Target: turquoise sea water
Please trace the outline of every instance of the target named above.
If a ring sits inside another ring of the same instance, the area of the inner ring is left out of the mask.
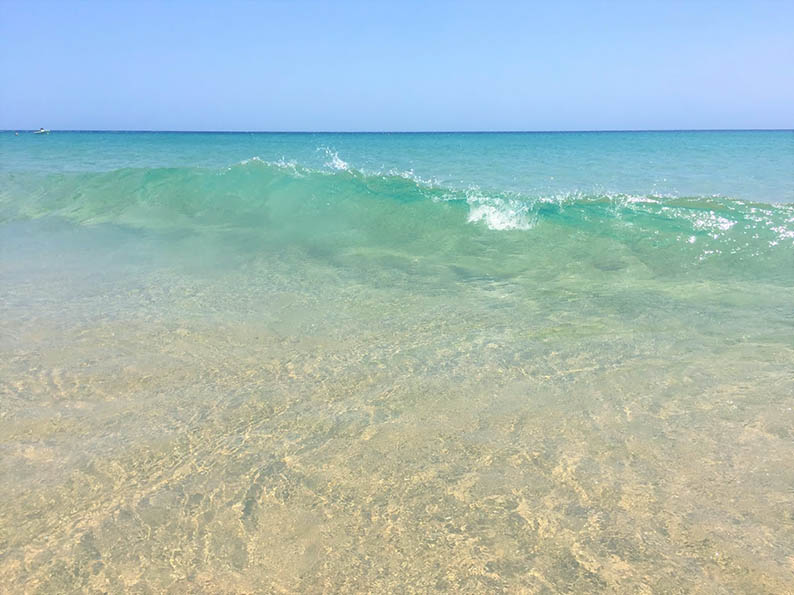
[[[0,500],[0,579],[11,591],[336,592],[786,592],[794,578],[794,132],[714,132],[406,134],[0,133]]]

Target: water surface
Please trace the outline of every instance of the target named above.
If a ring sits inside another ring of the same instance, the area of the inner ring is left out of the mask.
[[[787,592],[794,576],[794,132],[736,132],[362,135],[352,134],[0,133],[0,575],[10,592],[529,592]]]

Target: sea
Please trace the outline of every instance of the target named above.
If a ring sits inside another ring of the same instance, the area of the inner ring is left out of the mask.
[[[1,132],[0,151],[0,590],[10,593],[791,593],[794,585],[794,131],[497,133],[337,133]]]

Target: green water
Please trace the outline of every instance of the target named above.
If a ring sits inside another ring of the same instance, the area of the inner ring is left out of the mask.
[[[786,593],[794,582],[794,207],[791,201],[792,133],[648,133],[609,135],[107,135],[53,133],[46,139],[3,136],[0,148],[0,582],[8,592],[453,592]]]

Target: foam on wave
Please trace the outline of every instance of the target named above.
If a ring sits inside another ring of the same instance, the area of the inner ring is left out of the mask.
[[[58,215],[81,223],[114,222],[141,225],[173,225],[182,221],[227,227],[257,225],[290,211],[322,217],[345,204],[345,217],[380,208],[396,214],[395,205],[419,202],[457,204],[444,225],[456,225],[455,221],[499,232],[526,233],[548,220],[569,225],[597,222],[603,227],[619,223],[644,229],[649,233],[677,233],[682,243],[692,243],[701,237],[728,242],[748,242],[755,239],[771,246],[794,245],[794,206],[747,203],[718,196],[684,197],[611,193],[589,194],[573,192],[548,196],[445,187],[434,180],[419,179],[412,171],[365,172],[352,167],[330,148],[322,148],[327,159],[324,170],[311,169],[289,160],[267,161],[255,156],[220,170],[185,168],[122,169],[105,172],[34,175],[6,174],[0,186],[0,220]]]

